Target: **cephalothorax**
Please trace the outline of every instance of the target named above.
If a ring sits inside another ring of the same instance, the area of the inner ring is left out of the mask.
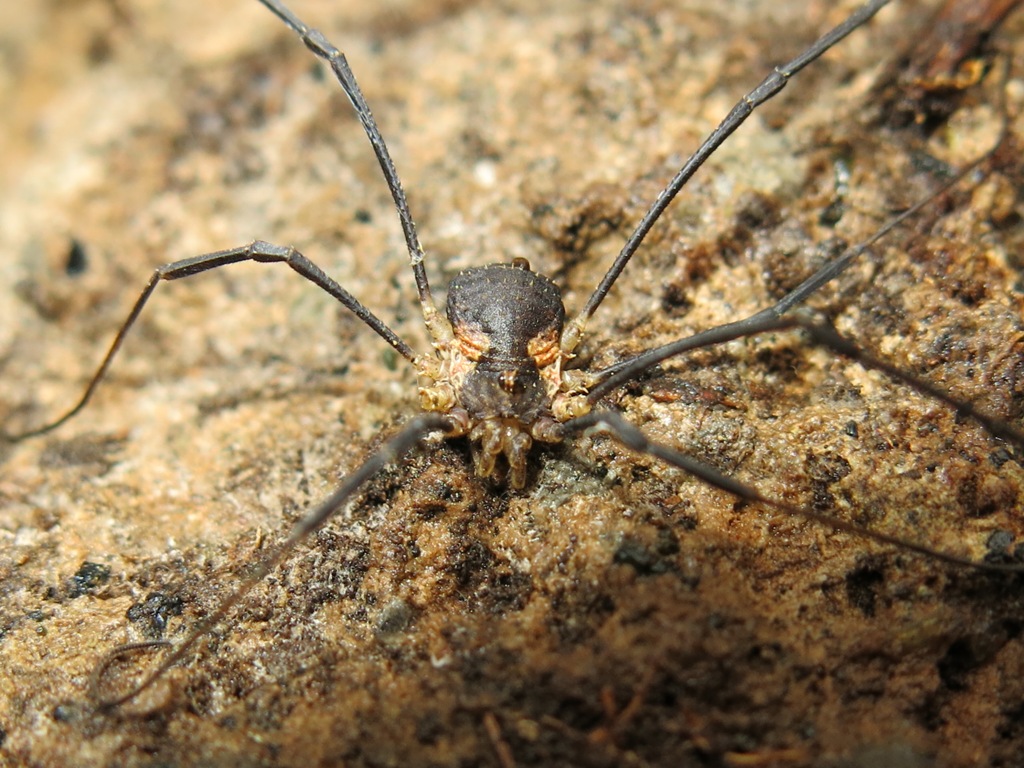
[[[872,238],[837,255],[769,308],[747,317],[644,352],[600,370],[573,369],[570,364],[591,318],[652,227],[691,176],[756,107],[782,90],[790,77],[871,18],[888,0],[872,0],[792,61],[776,69],[743,98],[683,166],[651,205],[581,310],[568,320],[559,288],[522,259],[463,270],[450,283],[445,316],[437,309],[426,274],[423,254],[404,193],[389,153],[344,55],[319,32],[307,26],[278,0],[259,0],[300,36],[307,48],[330,65],[356,111],[385,176],[401,222],[421,309],[434,349],[419,353],[338,283],[293,248],[260,241],[160,266],[152,275],[77,404],[53,423],[8,438],[21,439],[54,429],[85,406],[156,285],[241,261],[282,262],[338,300],[416,367],[423,414],[414,417],[340,484],[332,494],[304,517],[233,595],[196,627],[141,685],[105,704],[124,702],[154,681],[219,621],[305,538],[348,503],[370,477],[386,465],[401,458],[428,434],[469,438],[477,475],[519,489],[526,485],[528,459],[533,443],[556,443],[595,426],[603,429],[627,447],[656,457],[746,501],[769,505],[778,511],[960,565],[1015,571],[1018,567],[974,563],[961,557],[867,529],[810,508],[767,498],[757,490],[671,448],[653,442],[617,413],[599,406],[603,397],[665,360],[691,350],[747,336],[799,328],[818,344],[882,371],[982,423],[992,433],[1024,448],[1024,433],[854,347],[819,317],[792,311],[848,267],[867,248],[927,202],[923,201],[886,224]]]
[[[525,486],[526,461],[533,441],[558,442],[561,438],[558,423],[590,410],[578,391],[568,390],[563,366],[572,353],[561,345],[565,314],[559,290],[549,279],[532,271],[525,259],[516,259],[509,265],[499,264],[462,271],[449,285],[447,315],[450,326],[442,338],[434,340],[438,355],[416,360],[423,381],[421,400],[424,410],[446,413],[453,422],[452,435],[467,435],[472,442],[477,475],[485,477],[495,474],[495,459],[503,454],[510,469],[509,483],[514,489]]]

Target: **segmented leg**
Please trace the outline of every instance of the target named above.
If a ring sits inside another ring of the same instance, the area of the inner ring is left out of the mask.
[[[797,506],[765,496],[755,488],[732,477],[701,461],[647,438],[642,431],[617,413],[601,409],[562,424],[566,435],[597,427],[605,431],[617,441],[637,453],[651,455],[702,480],[710,485],[748,502],[765,505],[791,516],[803,518],[832,529],[918,553],[953,565],[999,572],[1024,572],[1024,565],[981,562],[934,549],[905,539],[862,527],[840,518],[818,512],[808,507]]]
[[[93,676],[90,694],[98,706],[105,708],[117,707],[133,698],[156,682],[166,671],[182,660],[195,643],[217,626],[246,595],[285,559],[291,554],[296,547],[331,517],[340,511],[365,483],[384,467],[402,458],[420,441],[433,432],[449,432],[454,424],[444,416],[428,414],[413,418],[357,469],[348,475],[337,489],[326,499],[295,524],[288,537],[268,555],[234,593],[220,604],[214,612],[203,619],[195,629],[153,670],[140,683],[121,695],[104,699],[100,690],[104,670],[108,668],[111,661],[127,651],[164,645],[163,641],[156,643],[133,644],[115,649],[100,662]]]
[[[180,279],[228,265],[248,261],[263,263],[284,262],[296,272],[334,297],[411,362],[417,357],[411,347],[381,320],[321,269],[292,247],[275,245],[261,240],[257,240],[244,246],[205,254],[160,266],[155,270],[118,331],[104,358],[75,405],[58,418],[39,427],[20,433],[3,432],[1,436],[8,441],[17,441],[47,433],[63,424],[82,410],[89,401],[150,297],[161,282]]]

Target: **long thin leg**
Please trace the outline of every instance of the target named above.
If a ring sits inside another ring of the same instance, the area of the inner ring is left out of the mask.
[[[791,77],[874,16],[890,0],[872,0],[861,7],[843,22],[818,40],[809,48],[787,64],[776,67],[762,82],[739,101],[720,124],[704,141],[660,194],[642,219],[581,311],[564,329],[561,346],[564,351],[572,351],[578,343],[589,320],[657,220],[687,182],[712,154],[749,116],[756,108],[776,95],[785,87]]]
[[[97,665],[92,681],[90,695],[100,708],[116,707],[130,700],[149,687],[173,666],[179,662],[198,641],[220,623],[241,600],[288,556],[295,548],[328,519],[341,510],[353,495],[374,475],[387,465],[400,459],[420,441],[433,431],[449,432],[455,427],[449,418],[435,414],[417,416],[409,421],[400,432],[389,440],[357,469],[345,478],[335,491],[296,524],[285,541],[272,551],[234,593],[226,599],[210,614],[152,671],[137,685],[127,692],[114,698],[102,699],[99,689],[102,674],[112,660],[127,650],[150,647],[149,643],[123,646],[114,650]]]
[[[816,322],[804,315],[796,314],[790,318],[783,318],[780,322],[791,322],[794,327],[799,327],[809,334],[813,342],[857,362],[861,366],[879,371],[926,396],[946,404],[960,416],[969,418],[977,422],[993,435],[1012,443],[1024,452],[1024,433],[1001,420],[983,412],[971,403],[958,400],[941,388],[925,380],[904,371],[888,362],[873,356],[842,335],[828,322]]]
[[[418,239],[415,226],[400,179],[383,138],[344,54],[319,31],[308,26],[278,0],[259,0],[264,5],[300,36],[307,47],[330,65],[354,109],[362,125],[380,165],[400,219],[417,287],[419,300],[428,329],[435,340],[447,338],[449,332],[435,305],[424,267],[424,253]]]
[[[688,351],[746,337],[807,324],[806,320],[793,323],[780,322],[784,314],[804,303],[822,287],[840,275],[869,248],[965,178],[993,155],[1002,144],[1008,129],[1008,120],[1005,115],[999,138],[990,149],[967,165],[934,192],[889,220],[867,239],[848,248],[820,268],[774,304],[746,318],[719,326],[646,351],[592,374],[593,385],[588,392],[588,402],[593,404],[618,387],[635,378],[659,363]],[[884,371],[925,393],[934,393],[924,382],[897,372],[894,368],[868,363],[874,358],[851,353],[852,345],[844,340],[841,347],[833,346],[834,350],[855,359],[862,357],[866,364]],[[961,405],[945,396],[933,395],[959,409]],[[823,334],[818,334],[818,343],[830,346]],[[967,411],[973,417],[992,428],[975,413]]]
[[[40,427],[21,433],[0,432],[0,437],[9,441],[16,441],[40,435],[55,429],[73,417],[87,404],[145,305],[160,282],[179,279],[238,262],[251,261],[263,263],[284,262],[296,272],[334,297],[383,338],[408,360],[414,361],[416,356],[412,348],[382,321],[318,267],[293,248],[257,240],[247,245],[197,256],[160,266],[154,272],[115,337],[102,362],[89,382],[77,403],[59,418]]]
[[[999,572],[1024,572],[1024,564],[1001,564],[976,561],[933,549],[917,543],[859,526],[842,519],[820,513],[808,507],[802,507],[766,497],[753,487],[739,481],[700,461],[647,438],[643,432],[615,412],[600,410],[565,422],[562,426],[566,435],[596,427],[606,431],[615,439],[637,453],[652,455],[668,464],[692,474],[710,485],[748,502],[763,504],[792,516],[803,518],[824,526],[860,537],[895,546],[955,565]]]
[[[807,314],[796,314],[785,317],[774,317],[761,312],[746,319],[714,328],[666,346],[672,348],[673,356],[695,349],[715,345],[742,338],[800,328],[808,333],[814,343],[855,361],[864,367],[880,371],[892,379],[945,404],[962,416],[973,419],[994,435],[1011,442],[1024,451],[1024,433],[1001,420],[985,413],[970,403],[958,400],[942,389],[860,349],[856,344],[844,337],[829,323],[815,320]],[[625,382],[618,380],[620,375],[628,370],[628,366],[592,389],[587,400],[594,403],[610,390],[609,381],[615,386]],[[627,379],[635,378],[636,372],[631,372]],[[666,347],[651,350],[656,352]]]
[[[1024,451],[1024,433],[1001,420],[988,415],[970,403],[958,400],[942,389],[860,349],[857,345],[840,335],[831,324],[801,314],[783,315],[803,303],[819,289],[839,275],[868,248],[964,178],[989,157],[1001,144],[1007,128],[1004,122],[1002,135],[993,148],[967,166],[934,193],[892,219],[865,241],[851,247],[826,264],[773,305],[746,318],[719,326],[644,352],[593,374],[594,385],[589,390],[587,400],[592,405],[615,389],[632,380],[659,363],[689,351],[716,345],[741,338],[799,328],[808,333],[815,344],[826,347],[868,368],[875,369],[923,394],[946,404],[960,415],[975,420],[994,435],[1013,443]]]

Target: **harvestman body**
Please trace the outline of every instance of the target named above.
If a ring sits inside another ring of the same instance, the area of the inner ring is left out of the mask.
[[[589,371],[568,368],[590,319],[651,228],[692,175],[757,106],[781,91],[791,76],[871,18],[888,0],[872,0],[790,63],[777,68],[739,103],[685,164],[649,209],[581,311],[568,322],[558,286],[532,270],[524,259],[459,272],[449,286],[446,316],[436,308],[424,267],[424,256],[399,178],[385,144],[343,54],[319,32],[308,27],[277,0],[259,0],[295,32],[316,55],[329,63],[360,119],[385,176],[401,221],[425,323],[433,343],[433,351],[421,355],[341,286],[295,249],[259,241],[158,267],[117,334],[107,354],[76,405],[51,424],[7,438],[15,440],[49,432],[84,408],[157,284],[241,261],[283,262],[337,299],[416,367],[423,410],[341,483],[333,494],[298,523],[289,536],[224,603],[208,617],[138,686],[104,705],[118,705],[139,693],[173,665],[308,535],[345,506],[368,479],[432,433],[469,438],[477,475],[518,489],[525,486],[528,456],[534,442],[557,443],[588,428],[601,427],[629,448],[652,455],[742,499],[768,505],[780,511],[955,564],[1005,571],[1021,570],[1020,566],[979,563],[861,527],[807,508],[769,499],[753,488],[668,447],[653,443],[617,413],[596,407],[604,396],[665,360],[690,350],[756,334],[800,328],[817,343],[879,370],[983,424],[991,433],[1024,449],[1024,434],[946,393],[858,350],[823,321],[793,310],[849,266],[868,247],[929,201],[923,201],[887,224],[870,239],[834,258],[773,306],[754,315],[651,350],[604,369]]]

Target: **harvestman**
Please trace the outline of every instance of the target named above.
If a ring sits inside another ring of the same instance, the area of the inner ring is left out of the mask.
[[[1024,434],[941,390],[859,350],[824,321],[801,310],[791,312],[847,268],[866,249],[935,197],[927,198],[890,221],[873,236],[834,258],[774,305],[751,316],[645,352],[603,369],[588,371],[568,367],[588,323],[652,227],[692,175],[759,105],[780,92],[791,77],[874,16],[889,0],[870,1],[786,65],[779,66],[739,102],[682,167],[645,214],[582,309],[567,324],[560,291],[551,280],[532,271],[525,259],[463,270],[450,283],[445,317],[436,307],[424,266],[424,255],[396,168],[343,53],[276,0],[259,0],[302,38],[308,49],[329,64],[353,106],[382,169],[400,219],[424,319],[434,350],[420,355],[352,295],[294,248],[260,241],[167,264],[155,270],[78,402],[56,421],[6,439],[19,440],[49,432],[74,416],[86,405],[157,285],[242,261],[282,262],[341,302],[417,369],[422,414],[413,418],[341,483],[339,487],[295,526],[286,540],[262,562],[253,574],[131,691],[101,704],[115,707],[140,693],[174,665],[306,537],[347,504],[368,479],[433,433],[469,439],[476,475],[523,489],[529,452],[534,442],[556,443],[590,428],[601,428],[629,449],[653,456],[743,500],[761,504],[836,529],[958,565],[1002,571],[1021,571],[1024,566],[976,562],[853,524],[807,508],[764,497],[759,491],[671,448],[653,442],[615,411],[597,408],[602,398],[661,362],[692,350],[758,334],[799,328],[815,343],[859,362],[948,405],[960,415],[978,421],[994,435],[1024,448]],[[94,686],[112,658],[126,651],[168,643],[162,641],[119,647],[96,668]],[[968,168],[942,189],[964,178]]]

